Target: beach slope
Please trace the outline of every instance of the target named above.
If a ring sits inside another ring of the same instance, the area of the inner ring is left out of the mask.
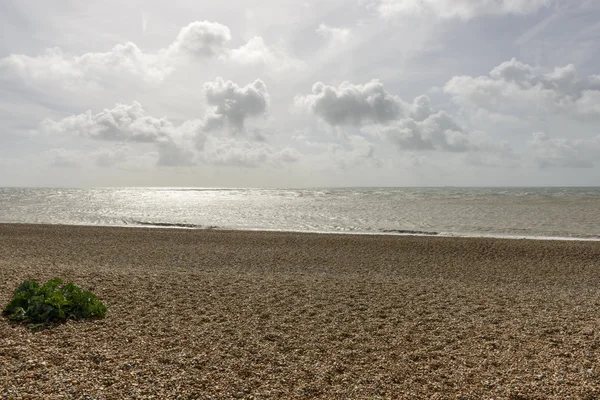
[[[5,305],[20,282],[26,279],[46,280],[58,276],[92,290],[110,307],[105,320],[68,323],[32,334],[23,326],[0,318],[0,398],[86,399],[319,398],[336,399],[415,398],[497,398],[530,399],[599,398],[600,390],[600,242],[315,234],[0,224],[0,307]]]

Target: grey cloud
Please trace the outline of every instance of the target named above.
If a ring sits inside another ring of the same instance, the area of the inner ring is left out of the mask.
[[[536,79],[537,74],[535,68],[521,62],[520,62],[514,58],[509,61],[503,63],[496,67],[490,72],[490,76],[496,79],[502,79],[509,82],[516,82],[518,83],[531,82]]]
[[[489,110],[512,114],[536,115],[540,113],[551,113],[558,112],[576,118],[600,118],[600,107],[597,102],[600,98],[600,83],[596,76],[579,78],[575,66],[558,67],[546,72],[540,68],[531,66],[513,59],[503,63],[492,70],[488,76],[473,77],[469,76],[456,76],[446,83],[444,91],[453,96],[453,100],[460,105],[475,108],[483,107]]]
[[[373,80],[365,84],[353,84],[349,82],[344,82],[337,87],[326,85],[321,82],[315,83],[312,88],[312,94],[304,97],[300,96],[295,98],[296,106],[308,109],[331,125],[336,126],[350,125],[359,126],[368,123],[382,124],[396,119],[401,115],[402,111],[400,99],[388,93],[384,88],[382,83],[377,80]]]
[[[405,117],[402,117],[399,112],[394,120],[374,121],[376,124],[364,128],[365,131],[378,135],[395,144],[400,150],[434,150],[460,152],[470,151],[475,147],[470,143],[468,134],[446,111],[436,111],[432,108],[430,99],[426,96],[419,96],[410,104],[403,103],[398,97],[392,97],[398,105],[403,104]]]
[[[422,121],[429,117],[433,112],[431,105],[431,101],[430,101],[429,97],[423,95],[416,98],[413,102],[411,109],[412,114],[411,117],[417,121]]]
[[[465,152],[472,148],[468,136],[464,131],[451,117],[451,116],[443,111],[438,111],[421,120],[408,118],[398,121],[393,124],[381,128],[380,132],[383,137],[394,143],[402,150],[436,150],[458,152]]]
[[[429,140],[424,138],[421,127],[417,121],[407,119],[392,125],[383,127],[379,132],[383,138],[392,142],[401,150],[434,150],[433,143]]]
[[[257,167],[263,164],[277,164],[295,162],[300,158],[300,154],[294,149],[290,148],[285,148],[279,151],[267,144],[247,141],[239,141],[234,139],[221,137],[209,137],[207,141],[203,152],[200,157],[205,163],[213,165],[232,166]]]
[[[267,112],[270,98],[266,86],[262,81],[257,79],[252,83],[242,87],[231,81],[226,82],[220,77],[213,82],[208,82],[204,84],[204,91],[206,99],[209,105],[213,106],[207,113],[205,121],[205,126],[208,131],[216,129],[226,123],[232,126],[236,132],[243,130],[246,119],[263,115]]]
[[[288,147],[286,147],[278,152],[277,155],[278,160],[279,160],[286,163],[290,163],[298,161],[301,157],[301,155],[296,149]]]
[[[326,39],[333,45],[345,44],[348,40],[350,36],[351,32],[349,28],[332,27],[322,23],[315,31],[319,35]]]
[[[447,112],[433,109],[429,96],[419,96],[410,104],[388,93],[379,81],[374,80],[364,85],[357,85],[345,82],[337,88],[318,82],[313,87],[313,95],[295,98],[296,106],[305,107],[311,110],[314,114],[333,126],[351,125],[361,127],[365,132],[375,134],[393,143],[402,150],[465,152],[471,151],[492,152],[491,148],[479,146],[471,142],[468,132]]]
[[[171,140],[163,141],[157,144],[159,157],[157,164],[160,166],[172,167],[181,166],[190,166],[195,164],[194,159],[195,155],[194,152],[178,144]]]
[[[575,67],[572,63],[562,67],[557,67],[553,70],[545,73],[540,68],[536,68],[521,62],[514,58],[509,61],[503,63],[496,67],[490,72],[490,76],[495,79],[515,83],[522,89],[529,89],[533,87],[539,86],[544,89],[554,91],[560,96],[569,96],[576,99],[581,97],[584,91],[589,90],[600,90],[600,83],[595,75],[588,78],[579,78]]]
[[[509,167],[513,168],[519,166],[519,163],[513,158],[506,158],[494,153],[468,152],[465,157],[465,162],[470,165],[478,167]]]
[[[375,145],[366,138],[359,135],[349,135],[345,136],[338,142],[316,142],[309,139],[303,134],[293,136],[293,139],[299,142],[304,146],[321,153],[321,158],[325,158],[327,163],[333,162],[336,166],[345,169],[366,165],[376,167],[381,167],[383,163],[381,159],[375,155]]]
[[[113,148],[104,148],[99,150],[94,154],[95,158],[95,165],[102,167],[112,167],[126,161],[129,150],[126,146],[117,146]]]
[[[475,166],[488,167],[516,167],[520,164],[518,156],[514,152],[512,146],[510,146],[508,142],[504,141],[498,143],[494,143],[486,140],[475,144],[475,151],[470,151],[466,153],[465,160],[467,163]]]
[[[336,144],[329,145],[329,153],[338,166],[343,169],[366,165],[378,168],[382,166],[382,160],[375,155],[375,146],[365,138],[362,136],[356,135],[348,136],[347,146]]]
[[[44,153],[44,156],[52,167],[67,168],[77,168],[81,166],[82,162],[82,157],[79,151],[73,150],[69,150],[62,148],[55,148],[49,150]]]
[[[533,156],[535,161],[541,168],[556,167],[579,168],[592,168],[597,158],[596,156],[600,150],[600,135],[593,139],[581,140],[575,140],[563,138],[554,138],[543,132],[538,132],[533,134],[533,138],[530,144],[533,150]]]

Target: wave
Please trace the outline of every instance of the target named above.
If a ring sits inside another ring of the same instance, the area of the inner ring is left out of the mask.
[[[413,230],[391,229],[380,229],[379,231],[383,233],[391,233],[409,235],[424,235],[433,236],[441,234],[438,232],[421,231],[417,230]]]
[[[186,228],[191,229],[206,229],[204,230],[218,229],[218,226],[211,225],[207,226],[194,224],[180,223],[153,222],[148,221],[128,220],[130,221],[124,220],[122,221],[127,225],[149,226],[160,227]]]

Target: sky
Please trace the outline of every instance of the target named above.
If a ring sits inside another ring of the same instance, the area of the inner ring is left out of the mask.
[[[600,1],[592,0],[287,0],[157,1],[104,1],[100,2],[7,0],[0,4],[0,186],[91,187],[107,186],[232,187],[413,186],[600,186]]]

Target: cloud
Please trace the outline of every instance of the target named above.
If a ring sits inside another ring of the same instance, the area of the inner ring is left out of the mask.
[[[194,153],[186,148],[191,147],[194,140],[204,140],[203,125],[202,120],[188,120],[177,127],[166,118],[157,118],[146,114],[141,104],[135,101],[131,105],[123,104],[117,104],[113,109],[106,109],[94,115],[90,110],[84,113],[67,117],[57,121],[46,119],[41,123],[41,131],[49,135],[73,135],[96,140],[124,143],[154,143],[158,150],[158,166],[180,166],[193,164]],[[122,145],[110,150],[102,150],[95,155],[97,166],[111,167],[125,160],[126,149]]]
[[[329,153],[334,161],[340,168],[345,169],[353,167],[368,165],[374,167],[382,167],[382,161],[375,154],[375,146],[364,137],[357,135],[352,135],[348,137],[347,146],[336,144],[329,146]]]
[[[123,145],[118,145],[112,148],[103,148],[99,150],[94,153],[95,165],[108,168],[113,167],[126,161],[130,150],[129,148]]]
[[[344,82],[337,87],[326,85],[321,82],[315,83],[312,88],[312,94],[307,96],[297,96],[294,101],[297,107],[306,108],[332,126],[359,126],[369,123],[384,123],[394,120],[400,116],[402,112],[400,99],[390,94],[383,88],[383,84],[377,80],[373,80],[365,84],[353,84],[349,82]]]
[[[409,118],[403,119],[380,129],[380,135],[393,143],[401,150],[435,150],[459,152],[467,151],[472,148],[468,136],[463,129],[454,121],[450,115],[443,111],[438,111],[428,116],[424,119],[420,120]]]
[[[187,120],[178,127],[166,118],[158,118],[147,115],[141,104],[135,101],[131,104],[116,104],[114,108],[94,114],[91,110],[55,121],[49,118],[44,119],[41,124],[41,131],[51,134],[70,134],[99,140],[129,142],[163,143],[182,138],[195,138],[197,148],[202,149],[206,134],[228,126],[234,134],[244,132],[246,121],[251,118],[265,116],[268,110],[270,98],[266,85],[259,79],[242,87],[231,81],[225,81],[219,77],[214,81],[205,83],[203,87],[203,93],[209,106],[203,119]],[[252,137],[261,137],[253,133]]]
[[[218,56],[223,54],[228,50],[226,46],[231,39],[231,34],[228,27],[219,23],[206,21],[196,21],[182,28],[174,42],[168,47],[168,55],[184,55],[207,58]]]
[[[258,80],[242,88],[232,82],[218,79],[207,84],[205,90],[207,101],[213,105],[208,111],[205,119],[188,120],[176,126],[166,118],[157,118],[146,114],[141,104],[135,101],[130,105],[118,104],[113,108],[94,114],[90,111],[58,120],[46,119],[40,124],[40,130],[47,135],[77,136],[93,140],[117,142],[117,146],[112,149],[101,149],[92,155],[96,165],[103,167],[114,167],[124,162],[129,151],[123,144],[135,145],[152,144],[156,145],[157,165],[163,167],[193,166],[200,162],[212,165],[257,167],[264,164],[280,165],[297,161],[301,156],[295,149],[287,147],[282,149],[277,149],[266,143],[235,139],[211,134],[215,129],[215,122],[231,124],[237,129],[243,129],[245,120],[249,117],[261,115],[267,111],[268,95],[265,84]],[[64,150],[56,150],[50,155],[53,159],[53,165],[62,166],[74,166],[80,161]]]
[[[206,130],[210,131],[220,127],[224,124],[228,124],[237,132],[242,131],[244,127],[244,122],[251,117],[257,117],[266,114],[269,104],[270,98],[265,83],[258,79],[252,83],[242,87],[231,81],[225,81],[219,77],[213,82],[209,82],[205,83],[203,88],[204,94],[208,104],[212,106],[207,112],[205,123]]]
[[[579,139],[554,138],[543,132],[538,132],[533,134],[533,138],[530,142],[533,152],[534,161],[542,168],[556,167],[571,168],[592,168],[597,160],[597,155],[600,150],[600,136],[590,139],[585,140]]]
[[[54,148],[44,152],[43,156],[48,162],[52,167],[65,168],[77,168],[81,166],[83,161],[82,154],[77,150],[68,150],[64,148]]]
[[[459,18],[464,20],[468,20],[483,15],[501,15],[510,14],[521,15],[534,13],[555,3],[555,0],[375,0],[367,3],[372,7],[375,7],[381,16],[386,17],[412,15],[434,15],[440,18]]]
[[[505,157],[500,153],[490,153],[474,152],[470,152],[465,154],[465,162],[470,165],[477,167],[484,167],[488,168],[501,167],[507,167],[514,168],[520,165],[517,159],[513,156],[509,157]]]
[[[371,128],[370,131],[395,144],[400,151],[440,151],[472,154],[469,159],[514,159],[512,148],[505,142],[495,143],[483,132],[472,132],[449,113],[442,110],[435,110],[432,106],[428,96],[420,96],[414,99],[413,103],[407,106],[408,113],[406,117],[380,127]]]
[[[318,117],[334,127],[345,126],[353,126],[361,128],[364,133],[374,135],[394,144],[399,149],[403,151],[491,152],[499,150],[488,141],[479,144],[473,143],[467,129],[459,124],[452,115],[442,110],[433,110],[429,96],[419,96],[411,103],[404,102],[400,97],[389,94],[377,79],[363,85],[344,82],[337,88],[319,82],[313,85],[313,94],[302,97],[298,95],[295,99],[295,106],[309,109]]]
[[[548,71],[525,64],[513,58],[512,60],[503,63],[493,69],[488,76],[473,77],[469,76],[456,76],[446,83],[444,89],[445,93],[452,95],[455,102],[464,107],[475,109],[482,108],[511,115],[523,115],[527,116],[551,113],[560,113],[578,119],[596,118],[600,117],[600,79],[594,75],[582,78],[578,76],[576,69],[573,65],[558,67]]]
[[[412,120],[413,119],[417,121],[422,121],[428,118],[432,113],[433,115],[433,110],[431,106],[431,101],[428,96],[422,95],[415,98],[410,108]]]
[[[320,24],[318,28],[314,31],[319,35],[329,41],[331,45],[335,45],[344,44],[348,41],[351,33],[350,29],[345,28],[331,27],[325,24]]]
[[[99,140],[116,141],[153,142],[168,138],[174,132],[175,128],[171,122],[164,118],[157,118],[146,115],[140,103],[134,101],[131,105],[118,104],[112,109],[106,109],[94,115],[90,110],[82,114],[67,117],[57,121],[47,118],[41,124],[43,131],[53,134],[74,134]]]
[[[270,47],[266,45],[262,37],[258,36],[252,38],[245,44],[236,49],[229,50],[229,59],[235,62],[246,65],[262,65],[279,70],[302,67],[303,63],[290,57],[286,52],[279,48],[275,47]]]
[[[191,166],[195,164],[194,157],[195,159],[195,154],[191,149],[186,147],[171,140],[158,143],[158,151],[159,157],[156,165],[169,167],[186,166]]]
[[[505,141],[501,141],[497,143],[490,141],[484,133],[479,138],[475,137],[472,140],[474,150],[467,152],[465,156],[465,161],[471,165],[483,167],[517,167],[520,163],[519,157],[515,154],[511,145]]]
[[[310,149],[313,154],[318,154],[316,159],[329,169],[333,165],[342,169],[364,166],[381,167],[383,164],[382,160],[376,156],[376,149],[374,144],[362,135],[348,135],[340,139],[336,142],[329,142],[313,141],[303,134],[293,136],[294,140],[299,142],[304,147]]]
[[[60,85],[61,90],[65,89],[73,91],[88,87],[102,87],[120,80],[127,81],[139,79],[148,83],[158,83],[162,81],[184,63],[191,63],[210,60],[232,61],[243,64],[257,64],[278,69],[302,64],[289,57],[285,51],[267,46],[261,37],[255,37],[237,49],[231,49],[228,45],[231,40],[231,34],[228,27],[216,22],[196,21],[182,28],[173,42],[168,46],[152,52],[144,52],[135,44],[131,42],[116,45],[107,52],[90,52],[79,55],[71,54],[57,47],[47,49],[40,55],[13,54],[0,59],[0,80],[8,82],[19,81],[28,86]]]
[[[100,81],[115,77],[115,74],[125,74],[148,81],[160,81],[171,72],[172,68],[168,66],[165,59],[156,54],[143,53],[134,43],[129,42],[117,45],[107,52],[91,52],[80,55],[69,54],[57,47],[47,49],[41,54],[37,56],[30,56],[22,54],[12,54],[0,60],[0,71],[3,80],[10,81],[18,80],[29,85],[35,85],[60,82],[63,87],[69,90],[75,90],[88,86],[93,86]]]
[[[301,155],[294,149],[288,147],[278,151],[268,144],[253,142],[236,140],[231,138],[215,137],[210,136],[207,141],[203,152],[200,157],[203,162],[213,165],[228,166],[259,167],[262,164],[274,164],[279,165],[283,163],[289,163],[297,161]]]

